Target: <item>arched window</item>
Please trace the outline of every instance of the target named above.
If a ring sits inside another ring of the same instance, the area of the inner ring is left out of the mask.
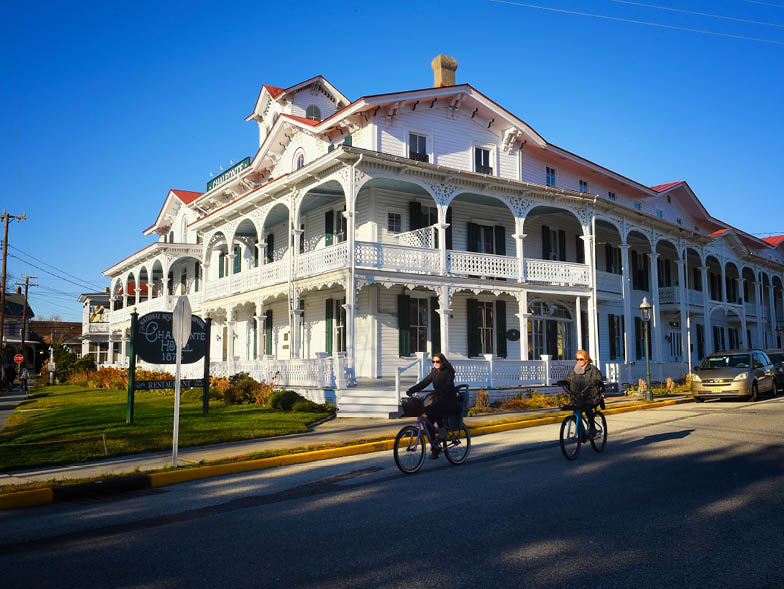
[[[297,157],[296,166],[297,170],[303,167],[305,162],[304,158],[304,154],[300,153]]]
[[[169,236],[169,243],[174,243],[174,231],[170,231]]]
[[[292,167],[292,172],[301,168],[305,165],[305,158],[304,151],[301,147],[295,151],[293,158]]]
[[[315,105],[312,104],[307,107],[306,112],[306,118],[312,120],[321,121],[321,113],[319,108]]]
[[[567,308],[559,304],[549,304],[543,301],[534,301],[529,306],[528,332],[529,348],[529,359],[539,359],[542,354],[549,354],[555,360],[569,360],[572,353],[572,316]]]

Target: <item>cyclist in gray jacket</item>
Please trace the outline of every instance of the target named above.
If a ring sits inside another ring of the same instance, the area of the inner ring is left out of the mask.
[[[596,432],[595,423],[595,407],[601,403],[604,386],[601,372],[593,363],[587,352],[581,349],[576,352],[576,366],[570,370],[565,379],[568,384],[572,397],[572,403],[583,410],[590,424],[589,436],[593,436]]]

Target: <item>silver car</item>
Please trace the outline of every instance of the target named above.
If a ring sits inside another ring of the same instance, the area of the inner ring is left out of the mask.
[[[706,357],[696,370],[691,383],[692,394],[696,401],[701,402],[706,399],[721,398],[746,398],[756,402],[761,392],[769,393],[774,397],[779,393],[775,377],[774,367],[766,354],[760,350],[729,350],[714,353]]]

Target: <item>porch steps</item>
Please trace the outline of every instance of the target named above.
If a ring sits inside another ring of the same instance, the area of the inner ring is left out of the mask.
[[[338,412],[337,417],[358,417],[387,419],[397,417],[399,409],[394,388],[390,389],[352,387],[348,389],[341,389],[336,391]]]

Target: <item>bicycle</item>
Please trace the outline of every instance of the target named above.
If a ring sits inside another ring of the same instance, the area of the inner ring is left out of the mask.
[[[588,433],[590,424],[583,413],[583,408],[571,404],[560,407],[564,410],[571,410],[573,414],[565,416],[561,423],[559,442],[562,453],[567,460],[573,460],[577,458],[582,444],[589,440],[593,449],[598,453],[603,452],[607,439],[607,429],[606,420],[600,409],[605,408],[603,393],[594,415],[595,433],[592,437]],[[572,392],[566,384],[561,383],[562,388],[571,396]]]
[[[397,434],[393,448],[395,463],[404,474],[412,474],[417,472],[424,462],[427,447],[426,438],[429,426],[436,432],[435,425],[427,418],[424,412],[425,401],[433,395],[429,392],[424,398],[412,397],[408,399],[403,399],[403,416],[413,417],[417,416],[417,425],[405,425]],[[470,453],[471,441],[470,433],[463,420],[468,411],[469,395],[468,385],[458,385],[457,390],[461,408],[459,414],[448,416],[446,439],[436,441],[437,452],[443,452],[450,463],[454,465],[463,463]]]

